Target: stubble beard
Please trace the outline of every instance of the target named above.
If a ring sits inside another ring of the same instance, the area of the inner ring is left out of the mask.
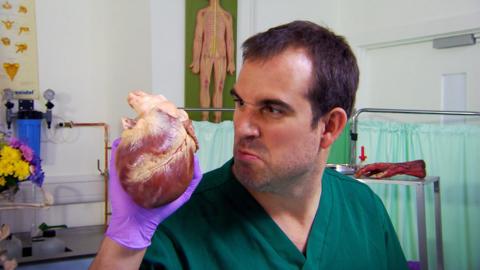
[[[232,169],[233,173],[239,182],[246,188],[252,191],[274,193],[279,194],[295,192],[302,185],[301,181],[309,181],[309,176],[313,176],[316,170],[318,161],[315,154],[311,152],[305,152],[303,156],[295,155],[291,157],[282,157],[283,160],[279,163],[274,161],[268,148],[260,141],[253,139],[244,138],[235,143],[234,152],[238,149],[251,150],[260,157],[260,161],[251,163],[247,161],[235,160]],[[308,143],[310,146],[312,143]]]
[[[272,181],[273,183],[272,174],[270,170],[265,162],[265,159],[268,158],[268,151],[264,145],[260,142],[258,140],[245,138],[246,139],[241,139],[235,144],[234,151],[235,153],[237,148],[252,150],[258,155],[260,156],[261,160],[260,162],[256,164],[235,159],[232,170],[233,170],[233,173],[237,179],[245,188],[250,189],[261,192],[267,192],[273,189]]]
[[[271,177],[268,177],[265,172],[256,170],[247,164],[243,164],[242,162],[235,161],[233,168],[233,172],[238,181],[246,188],[250,190],[254,190],[260,192],[270,192],[274,189],[272,183]]]
[[[289,193],[294,189],[304,177],[310,173],[311,166],[307,164],[299,164],[291,163],[290,166],[283,166],[279,168],[271,168],[264,166],[257,166],[241,162],[235,161],[232,169],[235,176],[240,183],[248,190],[259,192],[272,193],[278,194]]]

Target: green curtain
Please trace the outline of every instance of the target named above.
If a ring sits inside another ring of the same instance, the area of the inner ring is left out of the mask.
[[[346,164],[350,162],[350,126],[350,120],[346,125],[340,136],[337,139],[331,147],[327,163],[332,164]]]
[[[219,123],[215,123],[206,121],[192,121],[196,136],[200,147],[197,153],[202,170],[204,173],[217,168],[233,157],[233,140],[234,136],[233,121],[223,121]]]
[[[480,164],[480,126],[465,124],[434,124],[406,123],[363,120],[358,122],[358,135],[357,154],[361,146],[365,146],[365,153],[368,158],[366,163],[383,162],[400,162],[421,159],[425,160],[427,167],[427,175],[440,177],[444,261],[445,269],[480,269],[480,202],[479,198],[480,186],[480,180],[478,176],[478,168]],[[373,184],[371,186],[382,199],[391,217],[408,260],[418,260],[415,190],[411,187]],[[433,188],[429,185],[426,192],[427,236],[427,242],[429,255],[429,265],[435,266],[435,241],[433,199]]]

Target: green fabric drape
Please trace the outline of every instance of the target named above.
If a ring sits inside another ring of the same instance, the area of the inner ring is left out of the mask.
[[[346,164],[350,162],[350,136],[349,138],[350,130],[350,120],[346,125],[340,136],[339,136],[331,147],[328,158],[327,163],[332,164]]]
[[[358,124],[358,136],[357,153],[363,144],[368,159],[365,163],[384,162],[400,162],[421,159],[425,160],[427,167],[427,175],[440,176],[444,263],[446,269],[480,269],[480,222],[480,202],[478,193],[480,192],[480,180],[478,176],[478,168],[480,164],[480,126],[464,124],[419,124],[362,120]],[[395,226],[405,253],[409,260],[418,260],[415,189],[411,187],[373,184],[371,186],[383,200]],[[435,266],[435,239],[433,201],[433,188],[429,185],[426,192],[427,236],[427,242],[429,255],[429,265]]]
[[[197,153],[203,173],[208,172],[221,166],[233,157],[233,140],[234,136],[233,123],[232,121],[223,121],[219,123],[215,123],[204,121],[192,121],[193,125],[200,147]]]

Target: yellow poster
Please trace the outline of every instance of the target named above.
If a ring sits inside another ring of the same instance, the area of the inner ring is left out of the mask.
[[[36,29],[35,16],[35,0],[0,0],[0,78],[0,94],[3,94],[4,89],[9,88],[13,90],[16,99],[38,99],[38,71]]]

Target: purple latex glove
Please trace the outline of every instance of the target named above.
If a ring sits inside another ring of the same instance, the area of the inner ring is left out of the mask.
[[[115,154],[121,139],[116,139],[112,145],[111,157],[109,169],[110,170],[109,185],[109,196],[111,203],[112,213],[106,235],[113,240],[125,247],[133,249],[142,249],[148,247],[151,243],[151,239],[158,225],[169,216],[190,199],[191,195],[200,182],[202,175],[199,164],[198,158],[194,155],[194,172],[192,181],[184,193],[178,198],[172,202],[159,208],[151,209],[146,209],[137,205],[124,190],[119,181],[115,167]]]

